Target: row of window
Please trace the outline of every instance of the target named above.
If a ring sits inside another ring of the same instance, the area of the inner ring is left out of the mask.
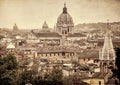
[[[66,56],[73,56],[75,54],[73,53],[67,53],[64,52],[60,53],[49,53],[41,54],[41,56],[49,56],[47,55],[52,56],[61,56],[59,55]]]

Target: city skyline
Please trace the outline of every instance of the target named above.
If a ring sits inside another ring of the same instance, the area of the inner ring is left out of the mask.
[[[26,28],[31,29],[41,28],[44,21],[46,21],[49,27],[52,28],[53,28],[57,21],[58,16],[62,13],[62,10],[64,6],[65,1],[68,9],[68,13],[72,16],[74,24],[85,23],[103,22],[106,22],[108,18],[110,22],[115,22],[120,21],[120,14],[119,16],[120,10],[119,6],[120,4],[120,0],[62,0],[64,1],[59,0],[55,1],[57,0],[48,1],[50,0],[10,0],[12,1],[6,0],[0,0],[0,28],[6,27],[11,28],[13,27],[14,23],[16,23],[20,29]]]

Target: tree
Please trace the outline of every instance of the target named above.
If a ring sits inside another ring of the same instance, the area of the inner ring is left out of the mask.
[[[44,85],[62,85],[63,83],[63,75],[62,70],[58,68],[54,68],[51,73],[47,74],[44,75],[44,81],[46,84]]]
[[[24,85],[29,82],[30,83],[32,83],[33,76],[34,72],[31,70],[26,70],[25,68],[25,70],[21,72],[19,79],[20,79],[19,82],[20,80],[20,85]]]
[[[83,82],[80,78],[80,77],[76,72],[76,74],[69,76],[64,77],[63,85],[90,85],[87,83]]]
[[[120,81],[120,48],[116,48],[116,60],[115,64],[117,67],[117,76]]]
[[[111,67],[110,68],[113,74],[112,73],[112,77],[111,75],[109,79],[108,77],[108,83],[107,81],[106,85],[110,85],[112,83],[116,85],[120,85],[120,48],[116,48],[115,52],[116,50],[116,55],[115,64],[117,68]]]
[[[15,56],[11,54],[7,54],[6,56],[2,57],[0,57],[0,85],[16,85],[17,77],[18,64]]]
[[[44,85],[44,81],[41,75],[33,77],[32,84],[35,85]]]
[[[21,59],[19,59],[19,62],[18,60],[20,68],[18,68],[22,70],[27,69],[27,65],[31,63],[29,62],[33,62],[32,61],[29,57],[25,56]]]

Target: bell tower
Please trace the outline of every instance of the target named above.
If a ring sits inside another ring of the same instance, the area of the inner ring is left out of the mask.
[[[100,64],[102,68],[101,70],[105,72],[108,72],[108,67],[116,65],[115,64],[115,60],[116,56],[115,55],[115,51],[113,47],[112,38],[110,37],[112,37],[111,33],[112,35],[111,28],[108,20],[107,24],[107,28],[105,32],[104,43],[103,48],[100,50],[99,55]]]

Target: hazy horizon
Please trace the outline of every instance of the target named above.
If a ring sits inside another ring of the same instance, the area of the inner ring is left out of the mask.
[[[8,28],[12,28],[15,22],[18,25],[19,29],[26,28],[30,29],[34,29],[41,28],[44,21],[46,21],[49,27],[52,28],[53,28],[57,21],[58,16],[62,13],[62,10],[64,6],[65,1],[66,2],[68,10],[68,12],[71,16],[75,25],[81,23],[89,23],[106,22],[108,18],[110,22],[116,22],[120,21],[120,0],[62,0],[64,1],[58,0],[0,0],[0,28],[4,28],[4,27]]]

